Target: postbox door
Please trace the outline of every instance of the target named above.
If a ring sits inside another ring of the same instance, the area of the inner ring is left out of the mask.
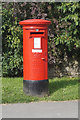
[[[45,73],[46,75],[45,71],[47,63],[47,59],[46,58],[47,52],[45,48],[46,48],[45,45],[46,47],[44,37],[39,36],[41,37],[37,36],[39,37],[35,36],[33,36],[30,40],[31,51],[30,49],[31,53],[30,59],[31,63],[30,65],[31,71],[31,77],[30,75],[31,78],[29,79],[36,80],[44,80],[45,78]]]

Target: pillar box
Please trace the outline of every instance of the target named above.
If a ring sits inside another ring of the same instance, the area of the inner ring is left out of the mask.
[[[26,94],[29,95],[35,96],[36,95],[43,96],[47,94],[48,92],[48,83],[49,85],[48,78],[48,44],[47,46],[48,42],[48,27],[51,22],[51,21],[39,19],[27,19],[29,20],[20,21],[19,24],[23,26],[23,89]]]

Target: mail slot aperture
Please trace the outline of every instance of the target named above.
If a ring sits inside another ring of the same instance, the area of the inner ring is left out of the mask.
[[[30,34],[32,35],[33,34],[44,34],[44,32],[31,32]]]
[[[44,32],[30,32],[30,36],[39,36],[37,37],[41,36],[44,36]]]

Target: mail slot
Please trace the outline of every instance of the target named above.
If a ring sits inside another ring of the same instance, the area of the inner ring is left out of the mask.
[[[31,32],[30,34],[32,35],[39,34],[43,34],[45,32]]]
[[[30,32],[30,37],[35,36],[33,37],[38,36],[38,37],[43,36],[44,38],[44,32]]]
[[[30,19],[28,20],[20,21],[19,24],[23,26],[23,88],[24,92],[28,95],[33,95],[33,96],[37,95],[42,96],[46,95],[48,92],[48,83],[49,85],[48,78],[48,51],[47,47],[48,48],[47,44],[48,40],[48,27],[51,22],[47,20],[37,19]]]

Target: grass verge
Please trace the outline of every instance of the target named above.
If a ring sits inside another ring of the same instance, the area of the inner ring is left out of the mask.
[[[78,82],[80,79],[80,78],[71,78],[65,77],[59,78],[49,79],[49,96],[41,97],[37,97],[27,96],[23,91],[23,78],[4,78],[3,76],[2,81],[2,103],[25,103],[37,101],[58,101],[73,100],[79,99],[78,90],[78,85],[80,85],[80,83]]]

